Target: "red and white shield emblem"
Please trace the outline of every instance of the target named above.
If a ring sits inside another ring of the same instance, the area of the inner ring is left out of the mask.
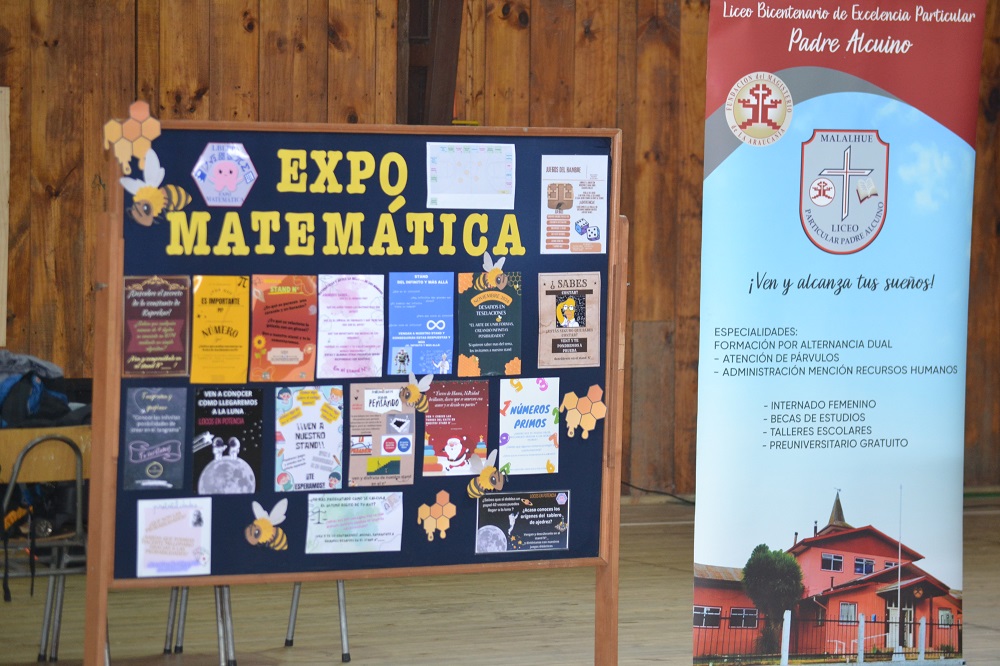
[[[885,224],[888,193],[888,170],[889,144],[881,140],[877,130],[815,130],[810,139],[803,143],[800,182],[800,218],[805,233],[818,248],[833,254],[850,254],[862,250],[873,242]]]

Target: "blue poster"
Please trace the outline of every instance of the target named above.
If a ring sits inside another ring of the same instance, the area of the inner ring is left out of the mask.
[[[390,273],[388,281],[389,307],[389,355],[387,361],[387,375],[425,374],[442,375],[453,374],[454,315],[453,310],[454,278],[451,272],[433,272],[429,273]]]

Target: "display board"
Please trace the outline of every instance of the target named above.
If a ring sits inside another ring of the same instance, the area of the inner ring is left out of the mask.
[[[625,267],[624,224],[618,213],[620,133],[616,130],[481,130],[477,128],[413,128],[157,123],[150,142],[142,132],[126,146],[107,125],[104,134],[120,165],[121,209],[110,214],[106,306],[108,334],[97,354],[97,387],[106,402],[94,407],[108,463],[93,513],[103,522],[105,537],[90,544],[110,563],[96,591],[147,585],[221,584],[550,566],[606,566],[617,557],[617,526]]]

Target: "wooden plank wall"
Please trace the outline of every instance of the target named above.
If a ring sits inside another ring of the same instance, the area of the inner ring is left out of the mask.
[[[133,99],[146,99],[159,118],[390,124],[405,116],[405,59],[398,58],[397,41],[409,5],[395,0],[111,0],[4,0],[0,17],[0,86],[11,87],[11,184],[7,348],[57,362],[72,378],[92,375],[95,226],[107,189],[99,174],[107,157],[100,144],[101,125],[112,117],[122,118]],[[455,105],[457,118],[495,126],[620,127],[624,133],[622,212],[631,219],[630,337],[624,478],[639,487],[693,493],[697,385],[703,111],[708,2],[704,0],[464,0]],[[1000,187],[1000,136],[1000,3],[989,3],[982,76],[971,281],[966,444],[966,485],[1000,487]]]

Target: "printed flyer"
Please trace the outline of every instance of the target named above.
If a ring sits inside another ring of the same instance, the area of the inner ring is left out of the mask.
[[[184,489],[184,444],[187,404],[187,388],[128,388],[126,396],[125,444],[127,452],[123,457],[123,490],[160,489]]]
[[[555,473],[559,471],[559,377],[524,378],[502,381],[500,387],[499,456],[498,467],[509,466],[509,475]]]
[[[136,572],[137,577],[161,577],[206,575],[211,574],[212,498],[140,499],[137,503]]]
[[[247,381],[249,350],[249,332],[250,296],[248,276],[196,275],[193,281],[193,293],[194,297],[191,374],[190,381],[194,384],[241,384]]]
[[[325,494],[309,494],[308,519],[305,550],[306,554],[320,554],[400,551],[402,538],[403,500],[401,492],[379,493]]]
[[[505,257],[495,261],[486,253],[482,273],[459,273],[458,278],[458,308],[459,350],[457,375],[461,377],[474,377],[496,375],[519,375],[521,371],[522,282],[520,272],[504,272]]]
[[[542,195],[540,219],[542,223],[542,254],[606,253],[607,249],[609,173],[607,156],[561,155],[542,155]]]
[[[546,491],[544,492],[494,493],[485,495],[478,500],[476,541],[475,554],[490,554],[515,551],[564,550],[569,547],[569,519],[570,491]]]
[[[742,587],[721,599],[718,580],[780,559],[801,572],[801,589],[782,606],[792,612],[790,640],[797,654],[819,664],[859,660],[858,640],[868,653],[895,654],[961,646],[955,631],[938,625],[943,613],[961,616],[964,410],[974,152],[984,1],[957,2],[947,11],[893,1],[824,6],[802,4],[763,13],[748,3],[711,3],[706,114],[695,538],[695,657],[742,659],[731,621],[718,624],[718,612],[760,608]],[[781,627],[764,609],[756,649],[773,655],[780,651]],[[919,647],[921,619],[936,643]],[[842,641],[844,625],[854,634]]]
[[[189,276],[125,276],[123,280],[125,297],[124,306],[123,363],[122,374],[127,377],[142,376],[182,376],[187,374],[189,357],[189,318],[191,283]]]
[[[281,386],[276,389],[275,480],[274,491],[292,491],[338,489],[342,487],[342,466],[344,427],[344,391],[341,385],[295,387]]]
[[[424,421],[424,450],[422,471],[424,476],[473,475],[482,469],[482,465],[477,465],[474,458],[485,464],[487,457],[489,410],[489,384],[485,381],[435,381],[425,394],[430,402]]]
[[[317,308],[316,277],[300,275],[253,275],[252,280],[251,322],[252,328],[252,350],[250,362],[250,380],[264,382],[310,382],[315,377],[315,364]]]
[[[381,377],[384,334],[384,275],[319,275],[318,326],[318,379]]]
[[[599,367],[601,355],[600,335],[601,325],[601,275],[596,272],[581,273],[542,273],[538,274],[539,315],[538,368],[573,367]]]
[[[516,154],[514,144],[460,143],[428,142],[426,148],[426,166],[427,208],[482,209],[510,210],[514,208],[516,185]]]
[[[387,375],[429,374],[447,375],[452,373],[454,334],[454,274],[439,272],[435,273],[389,273],[389,353]]]
[[[193,469],[198,495],[224,494],[252,494],[260,489],[263,408],[262,403],[262,389],[224,387],[198,388],[196,392],[193,455]]]
[[[408,385],[401,383],[375,383],[361,384],[355,383],[351,385],[350,406],[350,440],[349,485],[353,487],[399,485],[411,485],[414,479],[416,422],[414,406],[402,398],[401,393]]]

